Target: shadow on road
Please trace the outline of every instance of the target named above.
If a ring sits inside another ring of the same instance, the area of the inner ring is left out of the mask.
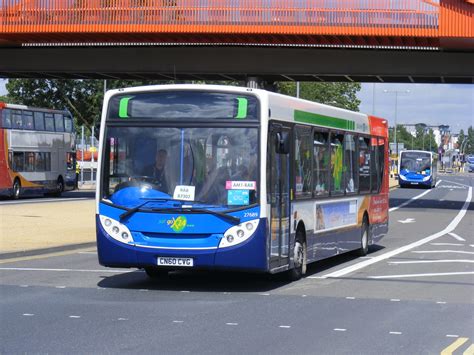
[[[110,276],[104,276],[97,286],[104,288],[125,289],[138,289],[159,290],[180,291],[185,290],[195,292],[240,292],[244,293],[265,292],[271,291],[285,286],[291,283],[288,278],[288,273],[285,272],[273,275],[267,274],[252,273],[228,271],[202,271],[198,270],[188,271],[174,271],[169,273],[168,277],[153,279],[149,278],[143,270]],[[321,274],[325,271],[339,265],[358,259],[354,254],[348,253],[310,264],[308,268],[306,276],[311,276]],[[372,253],[382,250],[383,246],[376,245],[371,247]]]

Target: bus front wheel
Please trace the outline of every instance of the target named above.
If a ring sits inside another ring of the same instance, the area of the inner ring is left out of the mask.
[[[64,190],[64,183],[62,177],[59,177],[57,181],[56,190],[53,194],[53,196],[60,197],[62,193]]]
[[[301,232],[297,232],[295,242],[293,253],[293,268],[289,272],[289,277],[291,281],[295,281],[301,279],[306,272],[307,254],[306,256],[307,250],[305,239]]]
[[[21,184],[19,180],[20,179],[15,179],[13,185],[12,198],[15,199],[19,199],[19,198],[21,194]]]

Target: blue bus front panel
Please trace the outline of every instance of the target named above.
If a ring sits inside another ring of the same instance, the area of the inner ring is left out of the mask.
[[[187,214],[173,215],[169,214],[137,212],[127,220],[123,222],[131,234],[131,238],[126,242],[121,241],[119,237],[111,237],[112,232],[105,230],[102,219],[109,218],[118,223],[120,216],[124,211],[101,203],[100,212],[96,220],[99,261],[103,266],[120,267],[135,267],[156,266],[158,257],[193,258],[193,268],[218,269],[236,269],[243,270],[264,271],[268,270],[266,247],[266,226],[265,219],[252,219],[243,217],[249,215],[254,217],[259,215],[259,207],[231,214],[241,219],[241,225],[246,226],[252,222],[255,228],[243,242],[235,245],[223,245],[224,233],[234,226],[219,217],[207,214]]]

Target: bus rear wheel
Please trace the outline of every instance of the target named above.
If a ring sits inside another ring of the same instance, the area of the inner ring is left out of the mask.
[[[168,276],[168,270],[160,269],[156,267],[145,267],[144,270],[148,277],[153,279],[157,279],[161,278],[161,279],[169,277]]]
[[[64,190],[64,183],[62,177],[59,177],[57,181],[56,190],[53,194],[53,196],[60,197],[62,193]]]
[[[358,256],[365,256],[368,254],[369,248],[369,224],[367,220],[367,217],[364,217],[361,230],[361,246],[356,252]]]
[[[15,199],[19,199],[19,198],[21,194],[21,184],[18,178],[17,177],[14,181],[12,191],[12,198]]]
[[[304,237],[301,232],[297,232],[295,240],[295,243],[293,251],[293,268],[289,272],[289,280],[294,281],[301,279],[306,272],[307,254],[306,256],[307,251],[306,242]]]

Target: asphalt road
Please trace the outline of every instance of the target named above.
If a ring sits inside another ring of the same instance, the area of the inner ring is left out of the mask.
[[[36,203],[63,202],[77,200],[95,199],[95,190],[75,190],[73,191],[67,191],[62,193],[60,197],[54,197],[42,195],[32,195],[22,196],[17,200],[13,200],[9,198],[4,196],[0,197],[0,205],[11,205],[15,204]]]
[[[74,252],[52,257],[35,257],[0,263],[0,317],[0,353],[79,353],[244,354],[438,354],[443,350],[457,354],[474,354],[474,326],[474,204],[472,200],[473,176],[440,176],[441,182],[434,190],[398,189],[391,192],[390,233],[365,259],[344,255],[310,265],[307,278],[289,284],[281,277],[232,273],[173,273],[167,281],[150,281],[142,271],[107,269],[98,266],[96,251]]]

